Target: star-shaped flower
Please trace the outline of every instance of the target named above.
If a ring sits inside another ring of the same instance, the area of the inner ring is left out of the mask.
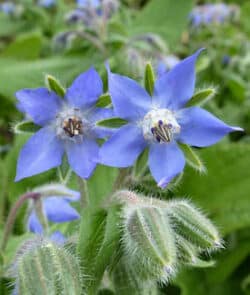
[[[224,136],[230,132],[240,130],[241,128],[229,126],[205,110],[198,107],[186,107],[186,105],[194,93],[195,83],[195,63],[201,49],[193,55],[185,59],[178,64],[171,70],[163,74],[155,81],[154,90],[152,97],[148,94],[148,92],[133,80],[123,76],[108,72],[109,90],[112,100],[115,114],[119,117],[128,121],[128,123],[117,130],[113,136],[105,143],[100,150],[100,161],[104,164],[117,167],[126,167],[131,166],[139,155],[145,148],[149,147],[149,158],[148,162],[151,173],[160,187],[164,187],[177,175],[182,171],[185,165],[185,158],[181,150],[178,146],[178,142],[197,147],[205,147],[216,143]]]
[[[102,93],[103,89],[102,80],[96,71],[92,67],[89,70],[78,76],[67,90],[64,98],[59,97],[56,93],[45,88],[29,89],[20,90],[15,94],[19,102],[19,107],[32,118],[35,124],[41,126],[41,129],[32,136],[24,146],[21,151],[18,159],[16,181],[48,170],[61,164],[63,154],[66,152],[69,163],[74,172],[83,178],[89,178],[96,165],[99,149],[96,139],[107,136],[107,130],[96,126],[95,122],[105,118],[111,115],[111,110],[95,107],[98,98]]]

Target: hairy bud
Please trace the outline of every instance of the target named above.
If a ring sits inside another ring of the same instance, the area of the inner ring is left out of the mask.
[[[176,232],[177,233],[186,239],[186,240],[195,245],[202,250],[212,250],[221,247],[221,240],[218,232],[216,228],[209,219],[204,216],[201,212],[186,200],[177,200],[175,201],[168,202],[168,205],[166,209],[167,214],[170,218]]]
[[[163,281],[167,281],[170,276],[174,274],[175,270],[177,255],[177,251],[175,243],[174,233],[172,229],[167,216],[161,208],[150,206],[141,206],[137,207],[129,206],[124,211],[124,233],[123,242],[128,258],[139,276],[145,279],[150,279],[154,278]]]
[[[16,279],[15,286],[15,290],[17,290],[18,294],[35,294],[39,295],[46,294],[82,294],[82,285],[81,272],[77,258],[65,249],[41,237],[34,240],[26,241],[19,251],[15,262],[13,268],[14,275]]]

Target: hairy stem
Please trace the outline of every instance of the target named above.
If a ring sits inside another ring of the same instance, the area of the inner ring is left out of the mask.
[[[38,193],[33,192],[29,192],[25,194],[19,197],[19,198],[12,208],[11,209],[7,218],[7,219],[3,235],[1,246],[1,251],[4,251],[7,245],[8,239],[11,232],[13,228],[19,208],[24,204],[26,200],[30,199],[34,199],[34,200],[39,198],[42,196]]]
[[[84,208],[88,206],[89,202],[89,195],[87,181],[84,179],[80,177],[78,177],[79,189],[81,194],[80,205],[81,203],[81,208]]]

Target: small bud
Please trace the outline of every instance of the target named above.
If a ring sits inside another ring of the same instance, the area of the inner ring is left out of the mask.
[[[82,294],[82,289],[81,282],[82,284],[81,272],[77,258],[68,251],[50,241],[44,239],[40,237],[35,240],[30,241],[26,241],[24,245],[17,255],[16,261],[13,268],[14,275],[16,279],[15,288],[19,294],[35,294],[39,295],[46,294]]]
[[[221,247],[221,240],[219,234],[217,230],[210,220],[205,217],[202,213],[186,200],[177,200],[175,201],[169,201],[167,208],[167,214],[170,218],[176,232],[183,237],[188,241],[193,244],[197,247],[202,250],[213,250],[217,248]]]
[[[128,255],[128,259],[138,273],[138,276],[146,280],[154,278],[163,282],[168,280],[170,276],[174,274],[176,265],[177,251],[175,243],[174,233],[164,210],[151,206],[145,206],[127,206],[124,210],[124,231],[123,242],[125,251]]]
[[[50,183],[52,184],[48,184],[38,187],[35,188],[34,191],[40,194],[44,197],[56,196],[67,197],[69,201],[76,201],[80,199],[80,193],[77,191],[72,190],[67,187],[66,186],[59,183]]]

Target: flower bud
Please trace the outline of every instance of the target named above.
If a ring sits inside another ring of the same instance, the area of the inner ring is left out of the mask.
[[[178,200],[169,202],[167,208],[167,214],[170,218],[173,225],[175,229],[175,232],[197,247],[201,250],[212,250],[221,247],[221,240],[219,234],[217,230],[210,220],[204,216],[201,212],[186,200]]]
[[[48,184],[38,187],[35,188],[34,191],[40,194],[45,197],[55,196],[66,197],[67,197],[69,201],[75,201],[79,200],[80,196],[80,193],[77,191],[69,189],[69,188],[62,184],[58,183],[50,183],[52,184]]]
[[[124,295],[130,294],[137,295],[154,295],[158,294],[157,289],[157,285],[154,279],[153,281],[150,280],[145,282],[145,281],[140,279],[137,272],[134,268],[132,264],[131,266],[127,261],[126,257],[122,257],[117,265],[113,270],[111,274],[111,276],[115,292],[115,294]]]
[[[46,294],[82,294],[81,277],[81,272],[77,258],[68,251],[50,241],[44,239],[40,237],[34,240],[26,241],[22,248],[20,249],[13,267],[14,275],[16,279],[15,290],[17,290],[18,294],[35,294],[39,295]]]
[[[175,270],[177,255],[174,234],[165,211],[160,208],[152,206],[142,206],[144,205],[136,207],[132,206],[125,207],[124,214],[124,231],[123,242],[125,251],[128,255],[128,259],[136,271],[138,276],[146,280],[154,278],[163,281],[167,281],[174,272]]]

